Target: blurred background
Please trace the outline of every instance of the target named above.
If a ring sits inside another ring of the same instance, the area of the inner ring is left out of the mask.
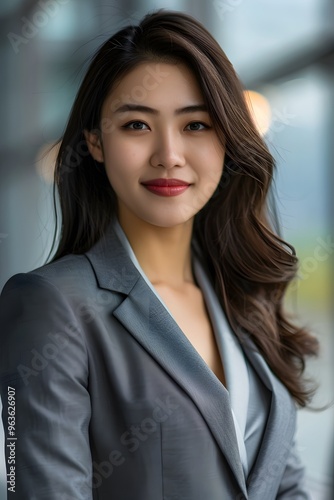
[[[147,11],[157,8],[179,10],[191,14],[203,23],[219,42],[232,62],[246,89],[256,121],[277,161],[275,190],[283,236],[295,246],[300,259],[299,280],[291,287],[287,306],[319,337],[321,344],[321,357],[311,363],[308,370],[320,386],[313,406],[318,407],[333,402],[333,348],[332,327],[333,321],[334,185],[334,13],[332,0],[170,0],[166,1],[132,0],[2,0],[0,4],[1,37],[0,42],[1,67],[0,96],[2,114],[0,140],[1,175],[0,194],[0,290],[12,274],[30,271],[44,263],[50,248],[54,226],[52,206],[52,158],[43,156],[49,145],[61,136],[76,92],[87,66],[88,59],[99,45],[114,32],[127,24],[138,22]],[[303,409],[298,416],[298,444],[300,453],[307,470],[307,484],[314,500],[328,500],[333,498],[332,480],[334,432],[333,405],[321,413]],[[3,452],[3,431],[0,435],[0,500],[6,499],[6,482]]]

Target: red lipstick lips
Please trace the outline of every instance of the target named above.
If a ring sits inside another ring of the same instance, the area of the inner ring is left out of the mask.
[[[147,189],[153,193],[160,196],[176,196],[183,193],[190,185],[190,183],[177,179],[170,179],[160,178],[158,179],[154,179],[142,182],[142,185]]]

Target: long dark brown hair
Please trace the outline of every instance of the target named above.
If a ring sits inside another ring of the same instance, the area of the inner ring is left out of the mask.
[[[283,299],[287,286],[295,278],[298,262],[293,247],[281,239],[273,229],[268,217],[267,202],[275,165],[273,158],[254,125],[244,98],[243,88],[230,62],[217,42],[199,22],[184,13],[161,10],[145,15],[139,25],[126,27],[107,40],[99,49],[93,58],[76,97],[60,146],[55,168],[54,199],[56,226],[50,256],[54,248],[57,234],[56,188],[58,192],[62,217],[59,243],[51,262],[71,253],[82,254],[92,247],[102,236],[117,208],[115,195],[102,164],[96,163],[88,151],[83,130],[101,130],[101,108],[107,96],[120,79],[141,62],[183,62],[193,71],[197,79],[214,126],[226,150],[224,169],[218,188],[207,204],[195,217],[194,236],[198,241],[221,303],[236,334],[242,343],[249,337],[263,355],[271,369],[287,388],[299,406],[305,406],[310,400],[312,392],[303,378],[306,357],[317,353],[317,341],[305,330],[294,325],[283,312]]]

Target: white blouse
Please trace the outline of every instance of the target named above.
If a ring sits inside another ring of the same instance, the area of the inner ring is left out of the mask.
[[[242,349],[227,320],[212,285],[203,268],[198,258],[193,253],[193,269],[196,281],[202,292],[212,325],[224,369],[226,381],[226,389],[228,390],[237,439],[240,457],[246,479],[254,463],[260,446],[270,406],[270,392],[261,381],[245,356]],[[149,287],[161,302],[171,316],[173,316],[143,271],[122,228],[115,217],[115,230],[122,244],[136,267]]]

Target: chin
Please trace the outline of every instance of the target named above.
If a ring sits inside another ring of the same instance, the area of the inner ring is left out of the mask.
[[[157,214],[153,217],[151,216],[147,218],[143,219],[148,223],[155,226],[159,227],[170,228],[178,226],[184,224],[188,223],[193,219],[194,215],[194,214],[188,217],[182,217],[182,214],[178,213],[180,214],[165,214],[162,216],[157,216]]]

